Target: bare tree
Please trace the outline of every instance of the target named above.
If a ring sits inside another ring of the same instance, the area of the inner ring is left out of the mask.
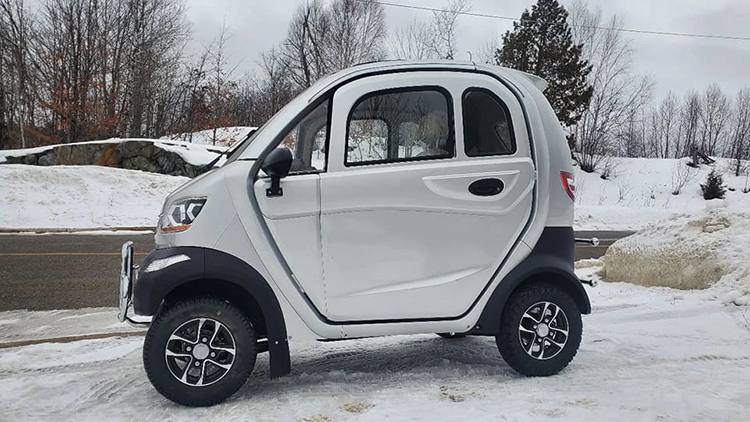
[[[695,91],[691,91],[685,95],[684,101],[680,111],[679,124],[679,140],[676,146],[679,151],[680,156],[692,156],[691,166],[697,167],[697,155],[699,144],[699,128],[701,117],[701,102],[700,95]]]
[[[679,195],[685,185],[693,179],[697,173],[697,171],[694,167],[686,165],[682,160],[677,160],[673,168],[672,173],[672,189],[671,191],[672,195]]]
[[[407,25],[396,29],[392,37],[390,51],[391,55],[398,59],[425,60],[435,58],[429,40],[432,36],[432,28],[428,22],[416,18]]]
[[[5,118],[9,117],[17,122],[22,149],[26,147],[26,123],[28,113],[33,113],[32,101],[30,97],[30,81],[28,55],[31,24],[32,17],[24,7],[23,0],[0,0],[0,44],[5,52],[0,59],[3,76],[1,99],[2,100],[0,118]],[[0,132],[0,138],[9,138],[8,125],[4,120],[5,134]]]
[[[704,154],[711,155],[716,155],[724,146],[719,144],[724,140],[726,128],[730,116],[731,102],[723,92],[718,84],[714,83],[707,87],[702,96],[701,106],[700,125],[701,138],[700,149]]]
[[[643,157],[647,155],[646,127],[644,113],[640,107],[631,107],[627,112],[624,124],[619,127],[615,136],[616,146],[615,152],[619,155],[627,157]]]
[[[127,12],[132,18],[132,23],[125,30],[130,40],[127,56],[127,68],[129,101],[125,113],[128,120],[127,128],[128,136],[139,137],[145,134],[153,136],[160,135],[153,131],[153,117],[156,113],[154,109],[157,92],[165,88],[155,85],[159,82],[167,82],[168,76],[173,75],[172,68],[182,55],[182,50],[188,34],[189,26],[186,21],[184,4],[178,0],[130,0]]]
[[[736,176],[740,176],[743,166],[743,160],[750,160],[750,87],[744,87],[737,95],[734,111],[730,125],[730,131],[728,152],[728,156],[733,159],[733,169]]]
[[[400,59],[455,59],[457,52],[457,39],[458,17],[471,9],[470,0],[453,0],[449,5],[433,13],[429,21],[416,19],[406,26],[395,30],[391,45],[391,54]],[[494,45],[495,50],[498,45]]]
[[[284,64],[288,68],[290,77],[297,87],[306,88],[325,75],[362,62],[377,60],[384,58],[385,19],[382,5],[375,0],[336,0],[327,7],[321,0],[311,0],[297,8],[290,24],[287,36],[280,49]]]
[[[476,57],[472,57],[472,61],[479,62],[489,64],[495,64],[495,54],[498,48],[498,46],[502,44],[502,40],[496,33],[486,36],[482,43],[477,47],[476,53]]]
[[[633,50],[630,40],[626,39],[621,31],[623,24],[622,17],[614,16],[605,20],[600,9],[591,12],[585,3],[578,1],[569,8],[569,21],[572,27],[575,44],[584,44],[583,57],[593,66],[589,76],[590,83],[594,90],[589,107],[579,122],[572,130],[572,135],[577,143],[581,169],[588,172],[594,171],[614,150],[615,135],[620,128],[627,123],[630,111],[640,108],[650,101],[653,89],[653,80],[649,77],[632,74],[632,58]]]
[[[678,158],[673,144],[677,137],[676,132],[677,128],[678,108],[678,101],[672,92],[669,92],[667,96],[653,109],[649,113],[648,122],[649,126],[648,131],[648,155],[652,157],[663,158]]]
[[[325,66],[329,72],[337,71],[364,62],[381,59],[385,56],[384,40],[387,34],[383,7],[375,0],[337,0],[328,11],[328,36],[325,41],[323,54],[325,58]]]
[[[227,54],[226,49],[226,43],[230,40],[231,36],[227,31],[226,25],[222,24],[219,34],[215,42],[207,48],[207,51],[211,62],[210,89],[210,97],[209,101],[211,113],[210,118],[212,130],[212,144],[216,146],[217,136],[217,129],[221,127],[233,125],[234,123],[229,115],[230,104],[234,99],[234,93],[236,89],[236,84],[231,78],[238,65],[230,67],[229,62],[230,58]]]
[[[258,125],[269,119],[286,104],[291,101],[297,92],[294,87],[291,81],[287,70],[278,58],[277,50],[274,48],[261,54],[259,65],[261,74],[253,78],[251,95],[256,99],[252,109],[254,113],[249,120],[253,124]]]

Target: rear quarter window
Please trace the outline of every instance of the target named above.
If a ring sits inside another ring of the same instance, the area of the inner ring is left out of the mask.
[[[466,155],[470,157],[505,155],[511,155],[516,153],[517,147],[509,110],[505,103],[489,90],[481,88],[468,88],[462,96],[462,100],[464,135],[464,147]]]

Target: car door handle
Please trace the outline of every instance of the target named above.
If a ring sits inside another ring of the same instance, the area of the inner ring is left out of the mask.
[[[468,188],[470,193],[477,196],[492,196],[500,194],[504,188],[504,184],[501,179],[493,178],[488,178],[484,179],[477,180],[471,183]]]

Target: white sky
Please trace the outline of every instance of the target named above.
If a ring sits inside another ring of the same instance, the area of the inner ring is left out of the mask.
[[[657,83],[657,96],[663,96],[669,89],[681,94],[690,89],[702,89],[711,82],[718,82],[723,89],[733,94],[741,87],[750,84],[750,41],[717,40],[649,35],[627,34],[632,38],[636,51],[634,56],[635,70],[640,73],[652,74]],[[227,45],[234,63],[240,63],[237,72],[242,73],[254,70],[259,53],[281,42],[285,35],[289,21],[295,9],[303,0],[187,0],[189,19],[193,22],[194,44],[206,43],[215,37],[224,20],[233,37]],[[624,16],[626,28],[741,36],[750,36],[750,1],[737,0],[589,0],[591,8],[600,6],[606,15],[616,13]],[[459,17],[458,41],[461,61],[470,59],[467,51],[472,51],[475,59],[484,42],[493,35],[498,38],[513,25],[510,21],[466,16]],[[472,12],[519,17],[522,11],[534,4],[535,0],[472,0]],[[416,18],[429,18],[431,12],[385,7],[389,33]],[[446,5],[449,0],[389,0],[397,3],[440,8]]]

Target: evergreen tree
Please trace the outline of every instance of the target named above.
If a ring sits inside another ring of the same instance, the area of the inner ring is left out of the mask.
[[[588,84],[587,79],[591,66],[581,58],[582,45],[574,45],[570,28],[567,22],[568,14],[564,7],[559,4],[557,0],[538,0],[537,4],[532,7],[531,12],[525,9],[519,22],[514,22],[512,31],[507,31],[503,37],[503,46],[495,52],[495,58],[498,65],[509,67],[536,75],[545,79],[549,84],[545,93],[562,124],[566,126],[575,125],[581,117],[583,111],[588,105],[594,89]]]
[[[710,174],[707,176],[706,183],[700,185],[705,200],[718,199],[723,199],[726,193],[726,189],[724,185],[722,174],[716,171],[717,170],[712,170]]]

